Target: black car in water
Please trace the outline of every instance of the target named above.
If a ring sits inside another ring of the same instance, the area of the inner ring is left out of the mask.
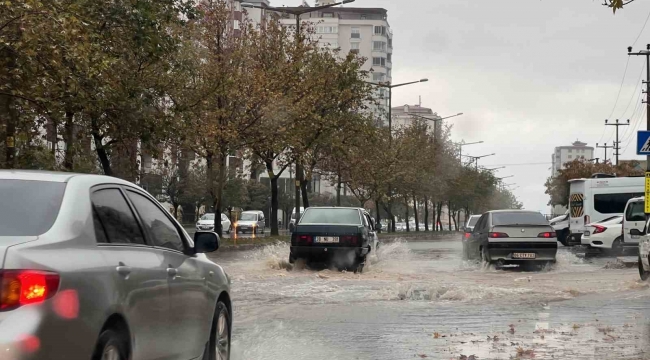
[[[340,269],[361,272],[365,264],[368,254],[377,250],[379,244],[376,232],[380,227],[365,209],[359,208],[329,207],[313,207],[305,210],[292,234],[289,263],[293,263],[300,258],[309,261],[324,261],[335,266]]]

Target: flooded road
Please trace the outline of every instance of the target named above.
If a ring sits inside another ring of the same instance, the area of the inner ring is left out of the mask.
[[[422,242],[397,242],[383,245],[362,274],[343,273],[327,269],[310,269],[303,264],[287,271],[288,245],[282,244],[251,251],[217,253],[214,259],[226,269],[232,279],[232,292],[234,307],[233,360],[274,359],[473,359],[527,359],[650,359],[650,288],[639,280],[636,268],[618,268],[612,265],[616,259],[599,257],[586,259],[566,248],[560,248],[556,266],[534,272],[513,269],[497,270],[462,260],[460,238],[442,240]]]

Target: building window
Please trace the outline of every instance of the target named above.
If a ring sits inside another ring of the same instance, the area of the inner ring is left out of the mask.
[[[573,149],[568,149],[568,153],[572,153]]]
[[[354,43],[350,43],[350,52],[352,53],[359,54],[360,48],[360,43],[356,42],[352,42]]]
[[[354,39],[359,39],[361,38],[360,29],[357,27],[353,27],[351,31],[351,38]]]
[[[376,66],[385,66],[386,64],[386,58],[382,57],[373,57],[373,65]]]
[[[360,18],[362,19],[360,20],[366,20],[367,19],[367,15],[366,14],[362,14]]]
[[[374,34],[377,35],[386,35],[386,27],[384,26],[375,26],[374,29]]]
[[[338,33],[338,27],[336,26],[318,26],[317,29],[317,33],[322,34],[334,34]]]
[[[392,55],[393,54],[389,53],[387,55],[387,62],[392,62]]]
[[[373,81],[377,82],[381,82],[385,81],[385,74],[383,73],[379,73],[375,72],[374,74],[373,72]]]
[[[386,42],[380,41],[373,41],[373,51],[386,51]]]
[[[389,38],[388,41],[388,48],[392,48],[393,46],[392,38]]]
[[[333,13],[329,13],[325,12],[327,13],[323,13],[323,18],[333,18],[334,16],[334,14]]]
[[[387,76],[389,78],[393,77],[392,76],[392,71],[391,69],[387,69],[386,77]]]
[[[233,23],[233,28],[236,30],[240,29],[240,24],[239,20],[234,20]]]
[[[572,159],[572,155],[568,155],[568,159]]]

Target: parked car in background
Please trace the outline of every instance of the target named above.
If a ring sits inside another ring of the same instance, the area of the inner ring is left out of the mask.
[[[401,232],[406,231],[406,223],[400,222],[395,224],[395,231],[397,232]]]
[[[196,225],[196,231],[215,231],[215,213],[205,213],[199,220]],[[227,215],[221,213],[221,219],[222,231],[228,234],[231,232],[232,225]]]
[[[481,215],[471,215],[467,220],[464,226],[463,230],[467,233],[469,233],[473,232],[473,230]]]
[[[307,209],[300,219],[291,239],[289,262],[294,263],[297,259],[314,260],[323,260],[339,268],[362,273],[366,261],[367,255],[378,249],[379,241],[376,231],[380,229],[365,209],[357,208],[331,207],[312,207]]]
[[[265,230],[265,217],[263,211],[245,211],[241,213],[240,217],[234,225],[235,233],[252,233],[254,234],[261,233],[263,234]]]
[[[294,209],[293,209],[289,223],[289,231],[292,232],[293,232],[295,228],[296,218],[296,210],[294,206]],[[301,207],[300,210],[300,215],[301,217],[304,212],[304,207]]]
[[[557,235],[558,241],[567,247],[568,243],[567,240],[570,235],[569,223],[570,217],[568,210],[564,215],[556,217],[550,220],[550,224],[554,229]]]
[[[628,201],[625,208],[622,228],[623,244],[624,247],[639,247],[639,237],[637,236],[631,235],[631,230],[636,229],[641,232],[644,230],[646,222],[645,207],[645,202],[644,197],[636,197]]]
[[[622,215],[625,211],[626,205],[630,199],[643,195],[645,190],[644,187],[645,181],[644,177],[621,177],[619,178],[600,178],[578,179],[570,180],[570,196],[569,200],[570,222],[570,230],[571,234],[567,241],[567,245],[573,245],[581,243],[580,239],[586,230],[585,225],[592,223],[601,221],[609,217],[617,215]]]
[[[591,248],[601,249],[616,254],[621,254],[623,247],[623,237],[621,232],[623,220],[623,216],[615,216],[603,220],[602,222],[588,224],[582,238],[582,244]]]
[[[205,254],[219,249],[219,237],[213,232],[197,232],[192,239],[164,207],[137,185],[112,177],[66,173],[13,171],[0,171],[0,239],[2,286],[0,300],[0,341],[3,359],[64,359],[68,360],[111,359],[227,359],[230,351],[232,316],[228,277],[222,268],[208,259]]]
[[[482,215],[478,221],[469,239],[463,243],[465,256],[470,259],[478,258],[485,263],[497,263],[497,266],[512,264],[532,263],[542,265],[556,262],[557,245],[556,234],[544,216],[538,212],[519,210],[499,210],[497,211],[490,211]]]

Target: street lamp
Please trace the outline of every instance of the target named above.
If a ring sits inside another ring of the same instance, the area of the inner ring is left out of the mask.
[[[316,7],[301,7],[291,8],[279,7],[261,6],[245,2],[240,3],[240,6],[246,8],[254,8],[287,14],[295,16],[296,20],[296,31],[295,40],[298,45],[302,42],[301,35],[301,15],[313,12],[343,4],[353,3],[356,0],[343,0],[345,1],[325,5]],[[300,199],[301,195],[300,180],[302,180],[302,172],[300,160],[296,158],[296,171],[295,194],[296,225],[300,218]]]
[[[427,82],[428,80],[426,77],[417,81],[395,84],[394,85],[389,82],[383,83],[375,83],[366,81],[365,83],[375,86],[384,88],[388,89],[389,94],[388,95],[388,117],[389,139],[389,146],[392,146],[392,89],[395,88],[418,83]],[[388,232],[394,231],[394,217],[392,214],[392,188],[391,184],[388,184],[389,207],[391,210],[391,230]]]
[[[480,156],[467,156],[471,158],[475,161],[476,170],[478,170],[478,160],[483,158],[496,155],[495,153],[491,153],[493,154],[489,154]]]
[[[465,143],[463,139],[463,141],[462,143],[458,143],[457,145],[459,148],[459,158],[462,163],[462,147],[471,145],[480,144],[484,143],[484,141],[473,142],[469,143]]]
[[[388,115],[389,139],[392,144],[392,89],[395,88],[424,82],[428,82],[428,78],[424,78],[417,81],[402,83],[393,85],[389,82],[383,83],[379,83],[367,82],[365,83],[388,89],[389,94],[388,95],[389,104],[388,105]]]
[[[509,176],[496,178],[497,180],[501,180],[514,177],[514,175]]]

